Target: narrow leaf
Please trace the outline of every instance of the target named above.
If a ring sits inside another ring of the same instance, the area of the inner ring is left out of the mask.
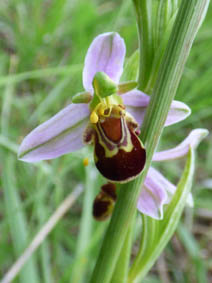
[[[194,151],[190,149],[184,171],[179,183],[175,194],[172,200],[168,206],[163,221],[157,221],[153,220],[146,216],[144,216],[143,229],[144,229],[143,233],[149,235],[155,235],[151,239],[148,237],[142,240],[142,244],[138,255],[134,262],[129,274],[129,282],[141,282],[141,281],[150,269],[172,236],[177,226],[191,188],[194,171]],[[142,250],[145,249],[145,251]]]
[[[14,159],[12,155],[8,155],[5,159],[3,170],[3,185],[4,193],[5,205],[10,232],[12,239],[12,245],[13,243],[15,257],[20,256],[26,246],[27,246],[28,242],[27,224],[25,215],[21,205],[21,201],[17,191],[17,188],[13,172],[15,172],[14,163]],[[27,282],[35,283],[39,282],[36,266],[34,260],[33,256],[25,265],[20,273],[20,282],[23,283],[29,283]]]

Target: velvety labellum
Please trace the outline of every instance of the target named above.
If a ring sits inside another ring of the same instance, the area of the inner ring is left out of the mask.
[[[101,121],[96,124],[95,144],[94,157],[96,166],[102,175],[109,180],[115,182],[126,182],[134,178],[141,173],[144,167],[146,159],[146,152],[141,142],[137,136],[133,127],[130,127],[130,123],[127,122],[125,117],[116,118],[112,117],[108,117]]]

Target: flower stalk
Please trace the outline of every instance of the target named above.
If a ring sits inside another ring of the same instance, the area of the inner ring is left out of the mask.
[[[133,239],[133,233],[136,217],[136,215],[134,215],[134,221],[131,223],[126,236],[121,252],[114,271],[111,281],[111,283],[116,283],[118,282],[127,283],[129,269],[129,265],[131,256],[131,251]]]
[[[98,282],[106,283],[110,282],[114,270],[129,226],[132,221],[141,187],[143,183],[149,167],[151,163],[152,157],[159,141],[164,125],[171,103],[176,93],[186,60],[188,56],[194,39],[200,25],[205,15],[209,2],[208,0],[191,0],[189,1],[182,1],[165,53],[165,55],[162,60],[151,98],[150,104],[147,111],[141,131],[141,138],[146,147],[147,155],[147,160],[145,169],[138,178],[122,186],[116,206],[103,242],[101,250],[91,279],[91,283]],[[139,77],[139,86],[141,80],[143,78]],[[139,34],[142,32],[139,29]]]
[[[139,32],[140,52],[140,65],[139,74],[140,78],[139,83],[141,89],[147,93],[151,93],[154,86],[155,80],[157,76],[158,70],[172,29],[177,14],[180,1],[172,0],[133,0],[137,18],[137,24]]]

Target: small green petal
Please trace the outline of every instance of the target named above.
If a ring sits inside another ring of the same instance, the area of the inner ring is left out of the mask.
[[[118,94],[120,94],[120,95],[130,91],[136,88],[137,86],[137,82],[135,81],[130,81],[128,82],[120,83],[118,86]]]
[[[92,100],[92,96],[91,93],[87,92],[80,92],[82,93],[78,93],[72,97],[72,103],[76,103],[74,104],[81,103],[88,103]]]

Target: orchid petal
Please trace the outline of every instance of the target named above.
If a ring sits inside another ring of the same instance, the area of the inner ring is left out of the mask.
[[[28,162],[36,162],[41,160],[45,160],[55,158],[64,154],[75,151],[83,147],[83,133],[88,123],[89,109],[87,104],[70,104],[50,119],[42,124],[36,128],[29,134],[25,137],[19,149],[18,155],[21,160]]]
[[[90,91],[88,92],[93,92],[93,88],[92,83],[94,77],[97,72],[103,72],[107,74],[115,83],[118,83],[123,70],[123,65],[126,51],[125,46],[124,40],[120,37],[118,33],[112,32],[108,32],[110,33],[105,33],[98,36],[94,39],[89,48],[85,60],[83,74],[83,83],[85,90]]]
[[[189,149],[189,147],[192,147],[194,149],[198,146],[201,141],[208,135],[208,130],[204,129],[196,129],[192,131],[191,132],[188,136],[184,141],[174,148],[167,150],[159,152],[156,152],[153,157],[153,161],[160,161],[171,160],[179,158],[184,156],[188,153]]]
[[[177,188],[176,187],[176,186],[172,184],[169,180],[162,175],[159,171],[152,167],[151,166],[148,172],[148,176],[152,176],[150,177],[157,182],[157,185],[164,189],[167,192],[168,196],[167,203],[169,203],[170,202],[172,197],[175,193]],[[191,193],[189,193],[186,203],[188,206],[192,207],[193,205],[193,198]]]
[[[150,96],[149,96],[138,90],[133,90],[131,91],[126,93],[121,96],[123,100],[124,105],[125,105],[127,110],[135,119],[138,123],[140,127],[142,123],[144,118],[145,112],[150,100]],[[185,119],[191,112],[189,107],[185,104],[181,102],[177,101],[173,101],[167,117],[167,119],[164,126],[168,126],[178,122]]]
[[[166,190],[166,186],[162,183],[152,176],[151,171],[151,167],[148,172],[147,176],[145,180],[143,189],[142,189],[138,200],[137,207],[139,211],[153,218],[158,219],[162,219],[163,217],[163,205],[167,203],[168,203],[168,196]]]
[[[144,118],[145,112],[150,100],[150,97],[142,92],[138,90],[133,90],[121,95],[123,102],[126,107],[127,112],[128,112],[132,115],[139,125],[140,127],[142,123]]]
[[[174,100],[171,105],[165,124],[165,126],[168,126],[179,122],[185,119],[191,114],[191,110],[185,103],[178,101],[176,101]]]

